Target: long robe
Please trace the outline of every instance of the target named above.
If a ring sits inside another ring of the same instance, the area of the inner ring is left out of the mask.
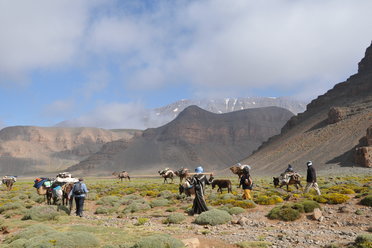
[[[195,198],[194,198],[192,210],[193,210],[193,214],[199,214],[203,212],[208,211],[204,197],[204,193],[205,185],[210,183],[213,179],[212,177],[208,180],[205,175],[199,174],[195,174],[197,175],[194,175],[191,182],[192,182],[193,187],[195,187]]]

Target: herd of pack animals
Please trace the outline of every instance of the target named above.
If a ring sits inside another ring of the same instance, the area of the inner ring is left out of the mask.
[[[43,179],[50,183],[47,184],[43,183],[37,190],[38,195],[44,195],[48,205],[54,204],[57,205],[61,204],[67,206],[72,207],[72,199],[68,200],[68,196],[73,187],[74,182],[63,183],[61,187],[62,193],[61,198],[55,195],[54,196],[51,185],[55,179]],[[167,179],[170,179],[170,183],[173,183],[173,180],[176,176],[180,178],[179,194],[185,193],[188,196],[195,195],[195,189],[189,184],[189,180],[194,173],[190,173],[189,169],[185,168],[182,168],[176,171],[166,168],[167,169],[158,171],[159,175],[164,179],[164,183],[169,183]],[[273,177],[274,186],[279,188],[286,186],[289,191],[288,185],[294,185],[298,190],[298,186],[302,187],[300,180],[300,176],[297,172],[295,175],[291,175],[288,181],[280,180],[280,177]],[[226,179],[214,179],[211,184],[214,190],[216,186],[218,187],[217,192],[222,193],[222,189],[226,188],[230,194],[232,191],[232,184],[230,180]],[[9,192],[12,189],[13,185],[17,180],[17,176],[4,176],[0,184],[4,184]],[[120,172],[111,173],[123,182],[123,180],[131,180],[128,172],[124,171]],[[238,175],[239,180],[243,174],[242,166],[232,166],[230,169],[232,173]],[[57,177],[61,174],[61,172]]]

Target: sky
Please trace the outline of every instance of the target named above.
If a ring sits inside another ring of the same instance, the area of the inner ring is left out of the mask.
[[[178,100],[214,97],[287,96],[304,101],[310,101],[357,72],[357,67],[372,39],[372,0],[297,0],[269,0],[265,1],[247,0],[116,0],[0,0],[0,127],[20,125],[52,126],[62,121],[74,119],[79,120],[81,125],[109,128],[139,128],[137,120],[144,110],[163,106]]]

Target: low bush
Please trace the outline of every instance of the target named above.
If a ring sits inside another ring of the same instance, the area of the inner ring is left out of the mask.
[[[298,208],[299,208],[299,206],[294,204],[287,204],[273,208],[268,214],[267,217],[270,219],[277,219],[287,221],[293,221],[300,218],[301,217],[301,213]]]
[[[37,221],[41,221],[56,220],[58,216],[62,215],[64,213],[62,212],[57,210],[55,206],[37,206],[30,209],[28,209],[22,219],[23,220],[27,220],[31,219]]]
[[[135,201],[126,206],[126,207],[123,211],[123,213],[127,214],[128,213],[132,213],[136,212],[143,211],[150,209],[152,207],[147,203],[143,203],[142,201],[138,202]]]
[[[306,201],[302,201],[301,203],[303,206],[305,213],[307,213],[314,212],[312,211],[316,208],[322,209],[321,208],[318,202],[309,200],[304,200]]]
[[[269,196],[264,195],[260,195],[254,200],[257,204],[264,205],[275,205],[275,204],[283,202],[283,199],[279,196],[275,195]]]
[[[129,196],[124,196],[121,201],[122,204],[127,205],[135,201],[142,200],[142,202],[145,202],[145,200],[141,197],[137,195],[127,195]]]
[[[202,225],[208,224],[213,226],[216,225],[223,224],[228,222],[231,221],[232,218],[230,214],[225,211],[216,209],[212,209],[212,210],[207,211],[200,214],[195,220],[196,223]]]
[[[61,248],[68,248],[99,247],[99,243],[97,239],[91,234],[86,232],[60,232],[50,229],[49,231],[44,233],[40,235],[33,236],[28,239],[22,238],[17,239],[9,244],[8,247],[17,247],[34,248],[41,247],[50,248],[54,247]]]
[[[54,229],[44,225],[40,224],[35,224],[33,225],[28,227],[22,230],[16,234],[12,236],[6,238],[4,242],[8,244],[9,244],[15,241],[15,240],[22,239],[27,240],[39,235],[42,235],[46,233],[51,231],[55,231]]]
[[[95,203],[98,205],[110,206],[114,207],[115,206],[119,206],[121,203],[121,199],[117,196],[107,196],[103,197]]]
[[[240,207],[234,207],[227,210],[227,212],[231,215],[235,215],[240,214],[246,211],[242,208]]]
[[[372,234],[361,234],[363,235],[358,235],[353,246],[353,247],[358,248],[371,248],[372,246]]]
[[[134,225],[141,226],[139,225],[143,225],[148,222],[149,222],[149,219],[148,218],[144,218],[140,217],[139,219],[138,217],[137,223]]]
[[[327,203],[332,204],[339,204],[347,202],[350,198],[347,196],[342,194],[336,193],[331,193],[329,194],[324,194],[323,196],[326,200],[327,198]]]
[[[164,198],[169,200],[170,199],[175,198],[175,194],[168,190],[165,190],[161,192],[156,196]]]
[[[157,207],[164,206],[168,206],[170,204],[169,200],[160,198],[158,199],[156,199],[150,202],[150,205],[152,208]]]
[[[166,211],[167,212],[174,212],[178,209],[175,207],[169,207],[171,208],[167,208]]]
[[[97,207],[97,208],[95,212],[95,214],[110,214],[115,213],[118,209],[118,207],[110,207],[101,206]]]
[[[372,207],[372,195],[369,195],[367,196],[360,201],[361,204],[367,206]]]
[[[166,224],[178,224],[185,220],[187,218],[183,215],[185,214],[179,213],[174,213],[167,216],[167,217],[164,221],[163,223]]]
[[[244,241],[236,244],[239,248],[266,248],[271,247],[272,244],[270,242],[264,241]]]
[[[20,209],[24,208],[22,204],[18,202],[11,202],[7,203],[0,207],[0,214],[4,212],[9,210]]]
[[[180,240],[176,239],[169,235],[163,234],[157,234],[155,235],[149,236],[142,239],[137,242],[132,248],[156,248],[160,247],[175,248],[179,248],[184,247],[184,245]]]

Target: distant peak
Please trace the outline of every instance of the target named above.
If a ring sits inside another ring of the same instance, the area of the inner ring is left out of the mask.
[[[364,58],[359,62],[358,67],[358,74],[363,74],[372,73],[372,42],[371,44],[366,50]]]

